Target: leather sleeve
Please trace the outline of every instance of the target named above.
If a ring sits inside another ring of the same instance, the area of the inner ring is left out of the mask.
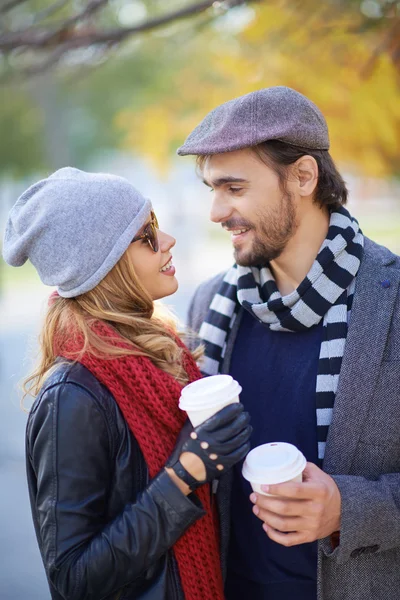
[[[138,497],[134,504],[127,504],[121,513],[111,522],[105,522],[108,492],[113,483],[114,462],[112,450],[113,437],[105,410],[89,391],[74,383],[64,382],[47,389],[29,417],[27,432],[27,446],[30,465],[36,475],[37,487],[32,508],[38,514],[38,527],[42,556],[49,579],[59,593],[67,600],[99,600],[133,581],[153,565],[204,512],[200,504],[194,496],[186,497],[170,479],[166,471],[161,471]]]

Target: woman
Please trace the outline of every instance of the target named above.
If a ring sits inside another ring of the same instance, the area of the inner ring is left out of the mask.
[[[245,456],[251,429],[241,404],[228,406],[194,430],[177,405],[182,386],[201,376],[192,356],[176,335],[171,322],[166,323],[155,313],[153,301],[176,292],[177,286],[170,252],[176,240],[159,230],[150,202],[139,194],[127,180],[110,175],[92,174],[66,167],[27,189],[10,212],[4,240],[4,257],[9,264],[20,267],[29,257],[45,284],[57,286],[57,293],[52,295],[41,335],[41,364],[27,382],[37,397],[28,418],[26,445],[28,482],[34,524],[53,599],[84,600],[116,599],[177,600],[217,600],[223,598],[216,525],[208,483]]]

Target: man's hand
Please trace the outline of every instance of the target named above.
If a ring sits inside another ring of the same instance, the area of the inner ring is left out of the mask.
[[[270,539],[285,546],[291,546],[314,541],[328,536],[334,532],[340,530],[341,498],[339,490],[334,480],[313,463],[308,463],[303,473],[303,483],[290,482],[266,486],[262,486],[263,490],[274,496],[265,496],[255,493],[251,494],[250,499],[255,505],[253,509],[254,514],[264,523],[263,527]]]

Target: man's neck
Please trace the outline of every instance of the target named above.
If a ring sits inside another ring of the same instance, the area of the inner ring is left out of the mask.
[[[329,214],[314,205],[312,209],[302,218],[295,234],[290,240],[281,255],[275,260],[271,261],[270,265],[278,288],[282,296],[288,295],[296,289],[306,276],[310,269],[327,234],[329,226]]]

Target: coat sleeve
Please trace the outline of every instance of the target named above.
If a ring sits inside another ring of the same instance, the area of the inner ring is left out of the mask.
[[[154,478],[137,498],[135,503],[130,503],[109,523],[106,518],[107,500],[112,484],[115,468],[112,450],[112,438],[104,409],[89,391],[75,383],[63,382],[53,386],[46,391],[30,416],[27,431],[28,460],[36,478],[36,490],[31,495],[32,510],[37,516],[37,531],[43,560],[50,582],[65,600],[100,600],[136,579],[155,563],[204,512],[200,504],[194,496],[186,497],[163,470]]]
[[[400,547],[400,473],[392,473],[382,475],[376,480],[369,480],[361,476],[345,475],[332,475],[340,491],[342,499],[342,508],[340,538],[340,544],[334,549],[329,538],[322,540],[322,550],[326,556],[334,558],[338,563],[342,563],[362,555],[373,554]]]

